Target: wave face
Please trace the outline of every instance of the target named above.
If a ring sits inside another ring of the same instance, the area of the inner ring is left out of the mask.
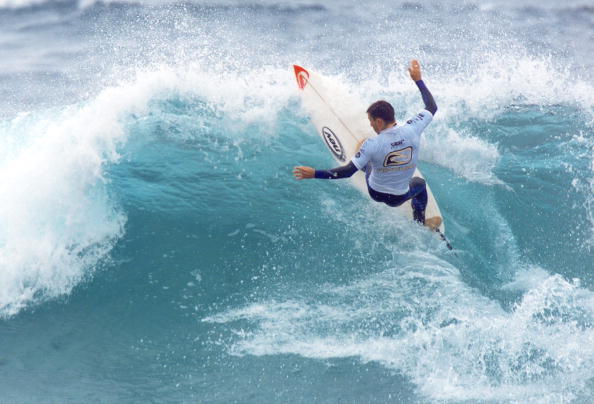
[[[586,403],[594,396],[594,208],[594,88],[591,32],[594,12],[584,3],[518,1],[369,4],[363,9],[357,2],[267,1],[160,2],[60,1],[0,1],[0,92],[0,401],[130,401],[223,402]],[[291,66],[295,62],[328,76],[339,94],[353,94],[368,104],[380,98],[392,101],[402,122],[423,105],[404,68],[411,57],[419,58],[440,110],[424,135],[420,166],[438,199],[455,255],[438,239],[384,206],[371,203],[345,181],[294,181],[289,173],[297,163],[326,168],[334,164],[300,106]]]

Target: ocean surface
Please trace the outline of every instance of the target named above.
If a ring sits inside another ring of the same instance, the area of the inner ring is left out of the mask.
[[[594,6],[587,0],[394,1],[242,0],[185,1],[0,0],[0,403],[473,403],[594,403]],[[423,108],[421,97],[405,70],[411,58],[418,58],[440,111],[423,136],[420,166],[440,204],[453,252],[433,234],[364,196],[346,181],[295,181],[290,173],[294,165],[336,166],[301,106],[291,66],[295,63],[318,72],[367,104],[381,98],[393,102],[399,122]]]

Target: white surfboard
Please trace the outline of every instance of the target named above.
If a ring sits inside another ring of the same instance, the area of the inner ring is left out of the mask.
[[[333,91],[331,82],[323,77],[294,64],[294,71],[300,91],[302,105],[310,116],[312,121],[330,152],[340,165],[344,165],[348,163],[356,152],[359,144],[362,140],[376,135],[370,126],[365,112],[367,108],[357,99],[346,94]],[[425,218],[430,218],[435,216],[442,217],[438,205],[430,188],[427,183],[428,201]],[[359,171],[353,175],[352,180],[357,189],[368,195],[364,172]],[[412,204],[408,201],[395,209],[400,213],[413,219]],[[438,229],[444,239],[445,227],[443,220]],[[424,178],[417,167],[413,176]]]

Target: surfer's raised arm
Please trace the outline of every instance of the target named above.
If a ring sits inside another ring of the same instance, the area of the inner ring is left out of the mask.
[[[434,115],[437,110],[437,106],[434,99],[432,95],[426,86],[422,79],[421,73],[421,69],[418,60],[412,60],[409,68],[409,72],[412,79],[420,90],[423,100],[425,104],[425,109]]]

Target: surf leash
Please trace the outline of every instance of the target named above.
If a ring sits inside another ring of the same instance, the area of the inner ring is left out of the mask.
[[[435,230],[439,235],[441,239],[445,242],[447,247],[449,250],[453,250],[453,248],[449,241],[448,240],[445,236],[439,229],[440,228],[436,228]]]

